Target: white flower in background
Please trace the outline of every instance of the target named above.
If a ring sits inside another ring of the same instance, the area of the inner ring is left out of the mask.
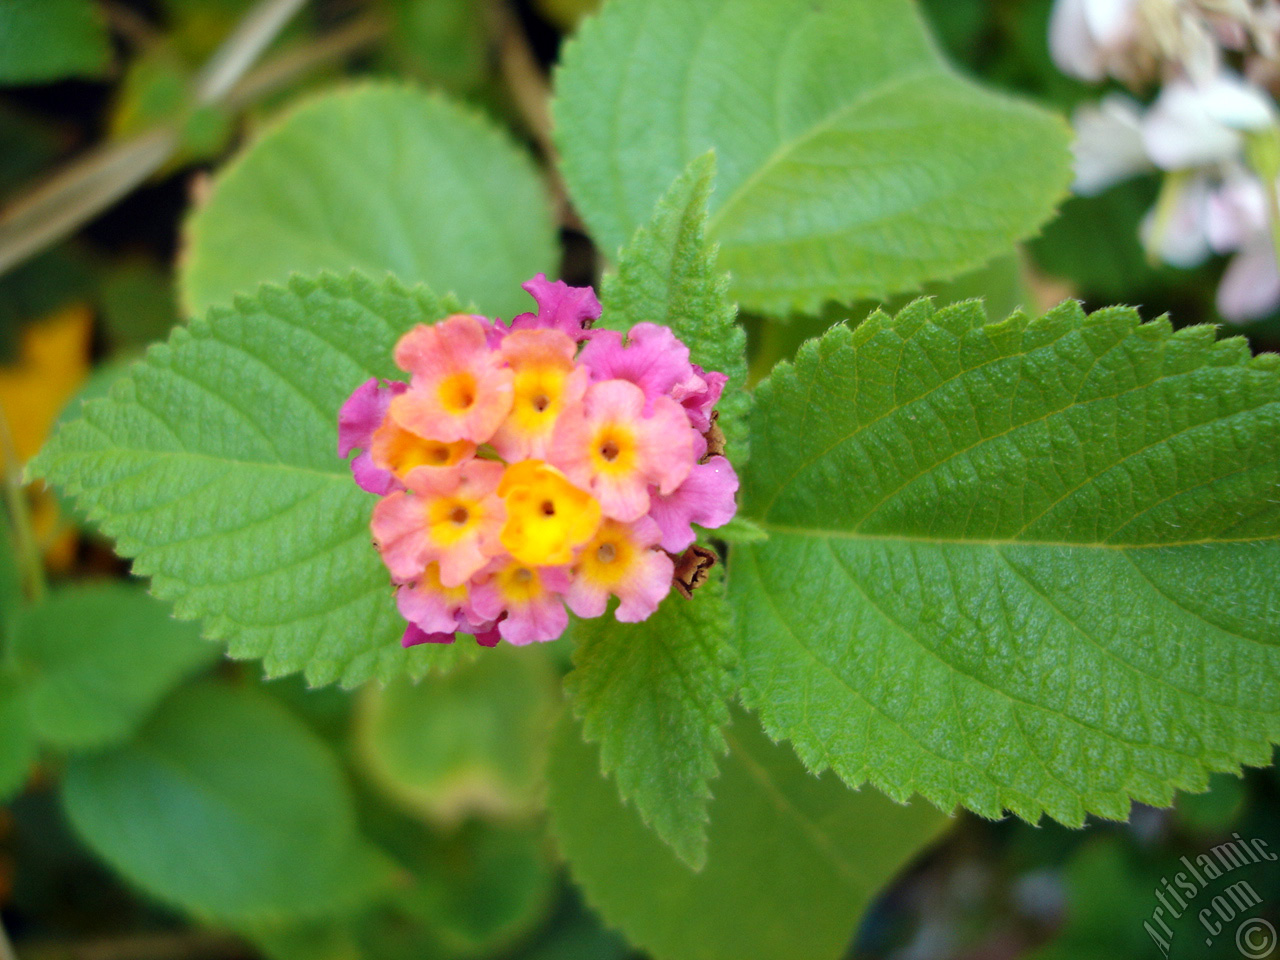
[[[1050,52],[1062,71],[1092,82],[1113,77],[1134,86],[1157,77],[1165,82],[1150,107],[1115,92],[1074,111],[1075,193],[1090,196],[1134,175],[1161,169],[1167,175],[1160,199],[1139,228],[1149,254],[1177,267],[1195,267],[1214,253],[1233,255],[1217,291],[1217,309],[1228,321],[1243,322],[1264,317],[1280,306],[1280,277],[1273,225],[1277,197],[1248,166],[1250,136],[1277,136],[1277,107],[1266,87],[1280,81],[1280,0],[1056,0],[1050,23]],[[1229,52],[1233,62],[1243,63],[1244,77],[1224,67]]]
[[[1129,50],[1137,40],[1139,24],[1138,11],[1140,0],[1057,0],[1050,18],[1050,52],[1055,63],[1063,72],[1087,81],[1101,81],[1118,67],[1122,70],[1129,57]]]
[[[1165,262],[1181,268],[1191,268],[1203,263],[1213,251],[1208,234],[1209,210],[1213,188],[1210,179],[1204,175],[1198,175],[1179,185],[1175,193],[1167,194],[1145,217],[1140,227],[1142,242],[1149,252]]]
[[[1216,298],[1218,311],[1231,322],[1245,322],[1265,317],[1280,306],[1280,274],[1268,213],[1270,201],[1262,181],[1244,170],[1235,173],[1211,195],[1206,215],[1205,232],[1211,246],[1218,253],[1235,253],[1219,285]]]
[[[1166,84],[1142,123],[1142,134],[1147,153],[1153,163],[1165,170],[1177,170],[1227,161],[1239,155],[1244,147],[1244,133],[1262,131],[1274,123],[1274,109],[1269,96],[1232,73],[1224,71],[1205,82],[1199,84],[1177,79]]]
[[[1245,134],[1266,129],[1275,123],[1274,107],[1268,95],[1225,70],[1202,85],[1180,80],[1169,82],[1149,110],[1133,99],[1120,93],[1107,94],[1098,104],[1081,105],[1073,115],[1076,193],[1091,196],[1131,176],[1157,169],[1172,171],[1239,162],[1245,146]]]
[[[1212,253],[1233,254],[1217,290],[1217,309],[1227,321],[1241,323],[1263,318],[1280,306],[1280,273],[1267,211],[1271,202],[1261,180],[1239,166],[1221,178],[1202,172],[1177,185],[1167,200],[1148,213],[1141,226],[1142,240],[1151,253],[1173,266],[1188,268],[1201,264]]]
[[[1098,104],[1085,104],[1077,108],[1073,115],[1075,171],[1074,192],[1086,196],[1096,195],[1115,183],[1154,169],[1143,136],[1143,106],[1134,99],[1119,93],[1107,94]]]
[[[1064,73],[1095,83],[1110,76],[1130,84],[1139,84],[1161,74],[1180,74],[1200,81],[1212,76],[1221,66],[1223,48],[1242,52],[1251,46],[1265,57],[1275,57],[1280,24],[1280,4],[1275,0],[1056,0],[1050,19],[1050,51],[1055,63]]]
[[[1269,233],[1264,232],[1249,246],[1243,249],[1230,261],[1217,290],[1216,305],[1222,316],[1230,322],[1243,323],[1264,318],[1280,306],[1280,276],[1274,244]]]

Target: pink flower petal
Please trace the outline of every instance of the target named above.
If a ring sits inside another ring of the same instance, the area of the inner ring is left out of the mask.
[[[521,314],[511,321],[510,330],[545,328],[557,329],[567,334],[577,342],[592,337],[589,325],[601,316],[601,306],[592,287],[572,287],[561,281],[548,281],[543,273],[536,276],[521,286],[537,302],[537,312]]]
[[[713,529],[728,523],[736,513],[735,494],[740,483],[728,459],[721,456],[713,456],[704,464],[695,465],[686,480],[672,493],[663,495],[654,490],[651,494],[650,515],[661,529],[661,547],[672,553],[681,553],[697,539],[691,525],[695,523],[707,529]]]
[[[646,464],[645,471],[649,482],[655,484],[663,495],[672,492],[686,479],[696,461],[693,454],[697,434],[691,427],[683,408],[673,400],[663,397],[654,402],[652,414],[644,420],[644,453]]]
[[[671,589],[675,566],[669,556],[655,549],[662,534],[658,525],[647,515],[632,523],[606,521],[595,539],[585,547],[574,569],[574,578],[567,591],[566,600],[571,610],[580,617],[596,617],[605,613],[609,594],[618,595],[620,602],[616,615],[621,622],[638,622],[648,618]],[[608,558],[603,554],[606,549],[610,551]]]
[[[560,595],[548,595],[526,605],[509,610],[507,618],[498,623],[498,630],[502,638],[517,646],[538,642],[548,642],[559,638],[568,626],[568,613]]]
[[[512,400],[512,374],[487,345],[485,328],[473,315],[456,314],[433,326],[419,325],[402,337],[395,348],[395,362],[412,374],[409,390],[392,401],[389,413],[401,427],[423,437],[448,443],[463,440],[478,444],[486,443],[510,411]]]
[[[712,410],[721,398],[728,379],[726,374],[716,371],[705,371],[695,363],[692,367],[697,379],[702,381],[701,386],[683,393],[678,389],[672,393],[672,397],[682,405],[694,429],[700,433],[704,433],[710,429]]]
[[[596,496],[605,515],[624,522],[634,521],[648,511],[650,483],[666,494],[672,491],[684,480],[695,462],[694,449],[698,436],[680,405],[665,395],[653,400],[651,415],[645,416],[646,399],[640,387],[626,380],[606,380],[590,386],[581,405],[562,414],[548,449],[548,461],[564,472],[571,482]],[[604,466],[595,449],[601,438],[611,435],[627,438],[631,448],[619,456],[617,463],[629,465],[615,469]]]
[[[380,468],[375,465],[369,451],[358,455],[351,463],[352,474],[358,486],[367,492],[382,496],[404,489],[403,485],[391,471]]]
[[[599,330],[583,349],[579,359],[591,372],[592,380],[596,382],[618,379],[630,382],[641,388],[649,404],[662,395],[673,396],[677,399],[707,390],[706,382],[696,374],[690,362],[688,349],[668,327],[646,322],[634,325],[628,334],[625,345],[621,334],[611,330]]]
[[[395,583],[407,583],[416,580],[425,568],[430,547],[428,536],[424,501],[407,492],[395,492],[375,504],[371,526],[375,543]]]
[[[344,459],[355,449],[363,451],[352,464],[353,475],[358,485],[368,492],[383,495],[401,487],[394,475],[373,465],[369,456],[374,432],[381,426],[386,417],[392,399],[405,391],[408,385],[395,381],[383,381],[374,377],[357,387],[340,409],[338,421],[338,455]]]
[[[479,631],[473,633],[476,643],[480,646],[489,648],[496,647],[502,638],[498,626],[495,626],[488,629]]]
[[[641,622],[653,614],[661,602],[670,593],[674,572],[674,562],[664,553],[648,549],[637,563],[632,576],[625,585],[619,588],[620,603],[615,613],[616,619],[620,622],[628,623]]]
[[[459,605],[451,602],[443,592],[433,590],[425,584],[406,584],[397,589],[396,598],[397,608],[403,618],[429,633],[452,633],[458,629],[458,619]]]

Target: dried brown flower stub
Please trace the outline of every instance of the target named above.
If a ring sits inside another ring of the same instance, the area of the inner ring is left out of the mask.
[[[725,454],[726,442],[725,436],[718,424],[719,411],[712,411],[710,418],[710,426],[704,435],[707,445],[707,452],[698,462],[705,463],[713,456]]]
[[[718,561],[716,553],[708,548],[694,544],[681,554],[672,557],[674,564],[673,587],[684,599],[691,599],[693,592],[709,579],[710,571]]]

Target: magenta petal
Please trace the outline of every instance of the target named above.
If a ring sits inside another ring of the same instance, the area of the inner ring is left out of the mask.
[[[656,521],[662,532],[661,547],[668,552],[677,553],[687,549],[696,539],[692,524],[712,529],[722,526],[736,515],[737,506],[734,498],[739,484],[736,474],[728,460],[721,456],[713,456],[704,464],[695,465],[689,475],[679,487],[669,495],[663,496],[651,489],[649,515]]]
[[[632,326],[624,346],[622,335],[615,331],[605,330],[597,331],[580,355],[580,361],[590,369],[594,382],[618,379],[633,383],[641,389],[650,405],[659,396],[670,396],[679,401],[684,397],[705,392],[708,388],[707,382],[696,374],[690,361],[688,348],[667,327],[645,322]]]
[[[408,624],[401,641],[403,647],[408,648],[423,644],[452,644],[455,640],[455,635],[451,633],[426,633],[413,624]]]
[[[369,450],[373,433],[383,422],[392,399],[407,390],[407,384],[395,381],[388,382],[372,378],[356,388],[340,409],[338,421],[338,456],[345,458],[355,449]]]
[[[692,368],[696,377],[701,383],[696,388],[683,393],[679,390],[673,392],[673,398],[680,402],[689,417],[692,426],[700,433],[705,433],[711,427],[711,412],[720,399],[728,379],[726,374],[716,371],[705,371],[695,363]]]
[[[371,454],[364,451],[352,461],[351,467],[354,479],[358,486],[367,492],[382,496],[405,488],[391,471],[379,468],[373,464]]]
[[[592,333],[585,327],[601,315],[601,306],[592,287],[572,287],[561,281],[548,281],[544,274],[540,273],[521,287],[532,296],[538,305],[537,313],[521,314],[512,320],[509,329],[553,328],[561,330],[577,341],[587,339]]]
[[[488,630],[477,632],[473,635],[477,644],[481,646],[490,648],[497,646],[501,639],[498,628],[495,626]]]

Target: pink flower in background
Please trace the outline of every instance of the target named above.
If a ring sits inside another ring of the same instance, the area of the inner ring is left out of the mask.
[[[570,609],[580,616],[600,616],[617,597],[616,619],[632,623],[649,617],[672,589],[676,555],[694,544],[695,525],[714,530],[735,516],[738,479],[725,456],[708,456],[708,435],[728,377],[692,363],[687,347],[664,325],[638,323],[628,335],[589,329],[602,311],[593,291],[537,277],[524,285],[539,307],[507,324],[463,313],[408,331],[395,347],[395,361],[411,375],[408,383],[371,380],[357,387],[339,414],[339,454],[352,459],[352,472],[360,488],[379,496],[371,520],[372,536],[396,588],[396,605],[407,623],[402,644],[451,643],[457,633],[471,633],[485,647],[503,640],[516,645],[554,640],[565,630]]]

